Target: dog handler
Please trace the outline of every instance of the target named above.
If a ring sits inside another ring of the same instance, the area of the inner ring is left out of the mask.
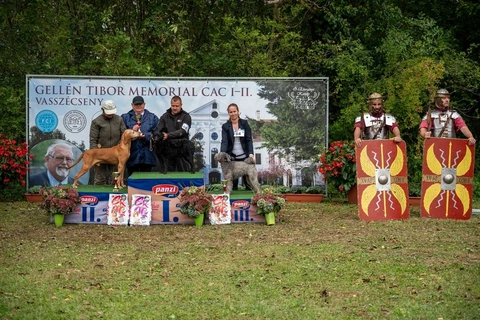
[[[156,165],[156,156],[150,146],[150,140],[157,127],[159,119],[154,113],[148,111],[145,107],[146,104],[142,96],[137,96],[133,98],[131,105],[132,109],[128,113],[122,114],[122,118],[127,128],[136,131],[141,131],[142,135],[141,138],[132,141],[130,153],[130,157],[126,164],[129,176],[130,175],[135,172],[151,172],[152,168]]]
[[[241,119],[238,104],[232,103],[226,108],[229,115],[229,120],[222,125],[222,129],[221,152],[226,152],[236,161],[243,161],[248,157],[255,161],[253,150],[253,145],[252,132],[247,120]],[[233,190],[238,190],[238,179],[233,180]],[[247,181],[245,176],[241,178],[243,182]],[[250,189],[247,185],[246,189]]]
[[[189,139],[189,132],[192,122],[191,117],[188,112],[184,111],[181,106],[183,106],[181,97],[175,95],[171,100],[169,109],[160,117],[157,134],[163,134],[163,140],[170,140],[170,146],[172,147],[181,148],[183,143],[185,143],[185,139]],[[184,163],[183,159],[172,159],[168,158],[168,172],[179,171],[191,171],[193,168],[187,168],[188,164]],[[165,128],[167,132],[160,133]]]
[[[116,114],[117,108],[112,100],[106,100],[102,102],[102,114],[97,117],[92,121],[90,129],[90,149],[105,148],[109,148],[118,144],[124,131],[126,130],[125,124],[120,116]],[[106,164],[101,164],[94,166],[94,185],[108,185],[113,184],[114,177],[111,174],[117,169],[115,165]]]

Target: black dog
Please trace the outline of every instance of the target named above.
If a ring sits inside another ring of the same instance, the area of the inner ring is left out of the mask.
[[[168,173],[169,164],[179,160],[183,171],[189,171],[195,174],[195,170],[193,161],[195,149],[194,139],[197,137],[195,135],[192,140],[186,139],[170,139],[164,140],[163,133],[168,133],[165,127],[152,136],[153,140],[154,148],[155,153],[160,163],[160,172],[164,174]],[[183,164],[189,164],[184,166],[189,168],[184,168]]]

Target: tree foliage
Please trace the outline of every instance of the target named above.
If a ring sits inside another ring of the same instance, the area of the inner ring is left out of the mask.
[[[268,112],[276,117],[279,121],[265,124],[260,128],[261,136],[265,141],[263,145],[270,152],[274,151],[282,157],[292,158],[293,161],[304,159],[314,159],[322,150],[326,140],[325,131],[325,117],[324,117],[326,106],[320,103],[309,109],[296,108],[292,106],[288,96],[294,87],[299,85],[304,88],[315,87],[316,91],[319,95],[317,101],[326,101],[326,83],[323,87],[314,82],[312,83],[299,81],[295,83],[277,82],[270,81],[258,84],[263,88],[259,91],[259,96],[269,101],[267,106]]]
[[[329,141],[352,139],[353,120],[366,105],[366,96],[375,91],[386,95],[386,109],[399,119],[401,131],[409,146],[409,152],[418,152],[420,144],[417,127],[421,116],[431,102],[433,93],[440,86],[452,91],[452,104],[463,116],[476,137],[480,138],[480,130],[474,123],[479,120],[480,49],[479,16],[480,4],[473,0],[440,0],[435,2],[422,0],[304,1],[199,0],[177,1],[120,0],[103,2],[95,0],[79,1],[68,0],[24,1],[5,0],[0,10],[0,107],[9,111],[0,121],[6,134],[20,141],[25,140],[25,75],[32,74],[133,76],[329,77]],[[285,105],[278,103],[270,105],[272,112],[292,126],[291,133],[273,124],[263,124],[262,131],[270,148],[283,149],[285,154],[292,151],[291,146],[300,143],[288,133],[302,136],[314,147],[323,139],[317,132],[304,132]],[[296,150],[303,156],[318,153],[319,149],[300,147]],[[313,118],[307,121],[321,121]]]

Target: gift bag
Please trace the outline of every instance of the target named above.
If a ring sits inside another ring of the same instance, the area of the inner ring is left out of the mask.
[[[129,215],[128,198],[127,194],[110,194],[108,203],[107,208],[107,225],[128,225]]]
[[[209,220],[212,225],[221,224],[231,224],[231,210],[230,199],[228,194],[221,194],[219,195],[213,195],[214,200],[212,208],[209,213]]]
[[[133,194],[132,199],[130,211],[130,225],[150,225],[152,209],[151,200],[151,195]]]

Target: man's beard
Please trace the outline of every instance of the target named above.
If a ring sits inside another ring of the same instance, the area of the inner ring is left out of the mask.
[[[57,167],[56,168],[56,174],[60,176],[61,177],[65,178],[67,177],[69,173],[69,169],[67,167],[59,166]]]
[[[442,111],[445,111],[449,109],[450,105],[451,104],[447,103],[439,102],[440,103],[436,103],[436,108]]]

